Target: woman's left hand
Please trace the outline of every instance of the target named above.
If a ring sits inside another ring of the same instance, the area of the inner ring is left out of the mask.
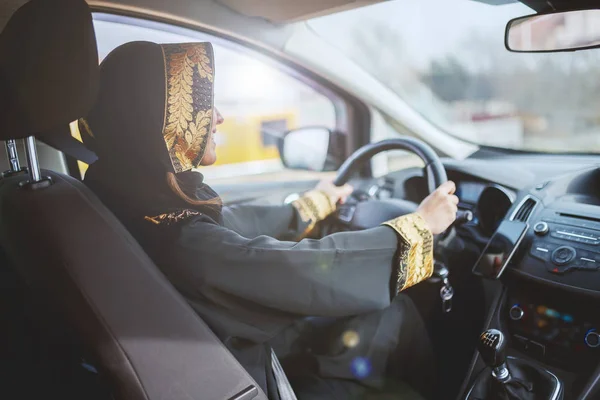
[[[351,185],[347,184],[339,187],[334,185],[332,180],[323,180],[314,188],[324,193],[330,197],[332,204],[337,204],[338,202],[342,204],[344,203],[353,191],[354,189]]]

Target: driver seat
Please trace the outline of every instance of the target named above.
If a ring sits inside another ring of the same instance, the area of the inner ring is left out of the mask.
[[[267,399],[258,386],[155,266],[135,240],[89,189],[73,177],[38,168],[34,135],[41,136],[86,114],[94,100],[98,83],[98,61],[91,14],[85,0],[31,0],[15,13],[0,36],[0,140],[26,139],[28,172],[15,170],[0,180],[0,245],[11,267],[23,282],[34,313],[35,324],[43,329],[44,337],[71,344],[85,354],[85,365],[103,377],[114,400],[226,400]],[[22,394],[8,397],[23,399]]]

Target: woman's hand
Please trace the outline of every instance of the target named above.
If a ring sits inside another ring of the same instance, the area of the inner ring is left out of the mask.
[[[458,197],[454,194],[456,187],[454,182],[448,181],[438,187],[435,191],[425,198],[419,206],[417,211],[427,224],[432,234],[439,234],[446,230],[456,219],[457,207],[459,201]]]
[[[324,193],[330,197],[332,204],[342,203],[343,204],[354,190],[352,186],[348,184],[339,187],[334,185],[332,180],[322,180],[316,187],[315,189]]]

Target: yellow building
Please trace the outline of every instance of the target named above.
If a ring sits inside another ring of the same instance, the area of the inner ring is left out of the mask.
[[[279,159],[279,155],[276,142],[277,137],[268,131],[273,131],[281,134],[286,130],[294,128],[296,117],[295,112],[291,111],[287,113],[266,115],[253,115],[240,118],[228,117],[223,124],[218,127],[217,146],[217,165],[231,164],[262,160]]]

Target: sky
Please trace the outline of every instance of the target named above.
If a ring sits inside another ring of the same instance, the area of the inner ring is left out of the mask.
[[[365,21],[385,25],[394,30],[403,38],[403,44],[415,66],[421,67],[428,64],[431,59],[445,53],[460,51],[460,46],[471,33],[490,36],[494,40],[491,45],[503,47],[504,31],[507,22],[513,18],[534,13],[531,9],[521,3],[493,6],[470,0],[394,0],[311,20],[307,23],[326,40],[347,52],[351,51],[356,33],[362,29],[369,29]]]

